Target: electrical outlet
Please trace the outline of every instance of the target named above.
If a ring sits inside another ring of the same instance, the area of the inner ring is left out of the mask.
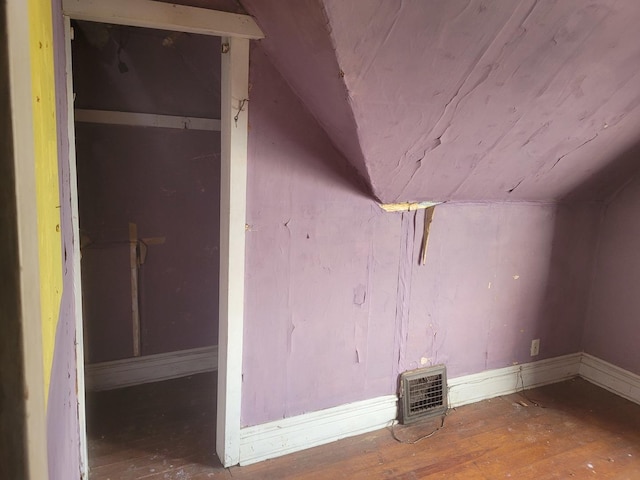
[[[535,339],[531,341],[530,354],[532,356],[536,356],[539,354],[540,344],[540,339]]]

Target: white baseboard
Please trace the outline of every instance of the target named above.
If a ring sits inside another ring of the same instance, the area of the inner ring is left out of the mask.
[[[217,345],[199,348],[139,357],[86,365],[85,371],[86,390],[91,391],[100,391],[171,379],[211,371],[217,370]]]
[[[576,353],[529,363],[491,370],[455,378],[448,380],[449,392],[449,407],[456,407],[496,397],[513,393],[523,388],[528,389],[559,382],[578,376],[582,354]]]
[[[240,465],[246,465],[379,429],[389,426],[397,418],[397,396],[388,395],[259,425],[240,429]],[[450,388],[449,401],[451,406],[457,406],[512,393],[522,388],[519,376],[520,369],[527,389],[572,378],[578,375],[580,364],[581,354],[577,353],[556,358],[449,379],[448,384]]]
[[[240,465],[247,465],[386,427],[397,418],[397,396],[387,395],[241,429],[240,434]],[[526,389],[533,388],[566,380],[579,375],[591,382],[620,396],[640,404],[640,376],[634,374],[587,354],[578,353],[569,355],[448,379],[450,407],[456,407],[516,392],[522,388],[521,374]],[[217,347],[214,346],[90,365],[86,366],[87,390],[105,390],[144,383],[170,379],[217,369]]]
[[[583,353],[579,373],[581,377],[594,384],[612,392],[635,403],[640,404],[640,376],[586,353]]]
[[[353,436],[384,428],[396,418],[396,410],[397,396],[388,395],[284,419],[256,426],[240,429],[240,465],[246,465]]]

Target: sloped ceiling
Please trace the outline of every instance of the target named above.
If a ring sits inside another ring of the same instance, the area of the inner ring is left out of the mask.
[[[553,201],[574,197],[581,200],[596,200],[611,193],[639,168],[640,128],[640,3],[636,0],[347,0],[240,0],[245,9],[256,18],[268,38],[261,41],[270,58],[334,142],[370,186],[373,194],[383,202],[461,200]]]

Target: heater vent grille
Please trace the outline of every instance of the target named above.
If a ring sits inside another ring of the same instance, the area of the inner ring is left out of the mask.
[[[400,423],[405,424],[410,423],[416,420],[441,414],[445,412],[447,408],[446,370],[444,365],[432,367],[406,372],[401,375],[401,414]]]

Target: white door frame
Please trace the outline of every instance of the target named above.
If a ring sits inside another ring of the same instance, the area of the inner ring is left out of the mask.
[[[84,359],[79,228],[72,77],[70,20],[74,19],[202,34],[222,37],[223,50],[221,72],[221,171],[219,319],[216,452],[225,467],[237,464],[240,459],[240,431],[243,329],[246,198],[249,40],[263,38],[262,32],[251,17],[242,15],[144,0],[63,0],[63,12],[65,21],[67,93],[68,103],[69,163],[73,237],[74,292],[76,301],[76,346],[78,398],[78,416],[80,425],[81,475],[86,480],[88,470],[84,385]]]

